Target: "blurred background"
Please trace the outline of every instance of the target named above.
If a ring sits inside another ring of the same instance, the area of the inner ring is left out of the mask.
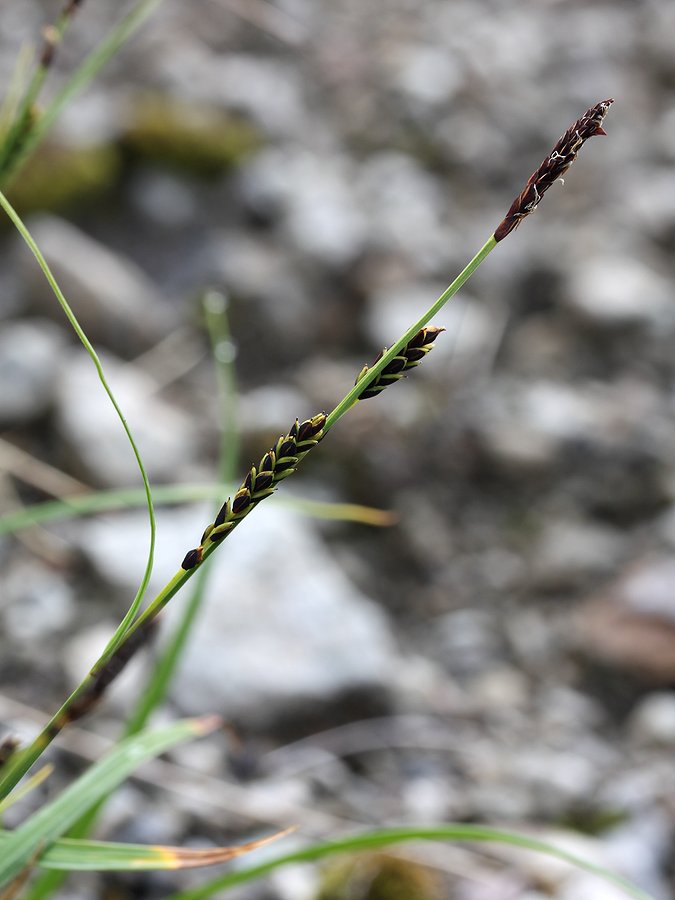
[[[218,353],[236,369],[240,477],[292,423],[338,403],[360,370],[427,308],[488,237],[557,137],[593,103],[614,96],[604,139],[590,141],[566,179],[492,255],[434,323],[447,329],[414,376],[353,410],[291,479],[218,551],[203,610],[163,716],[219,712],[232,726],[231,735],[175,751],[170,766],[128,783],[108,807],[101,834],[110,839],[162,843],[218,842],[295,822],[302,837],[335,836],[355,827],[462,820],[530,831],[630,876],[657,899],[675,897],[675,387],[673,286],[675,234],[675,6],[667,0],[515,0],[390,0],[380,3],[351,0],[166,0],[137,36],[71,106],[10,193],[99,353],[156,485],[217,482],[220,410],[202,296],[232,331]],[[0,504],[5,512],[49,498],[140,483],[134,460],[86,357],[24,244],[5,221],[0,234]],[[147,552],[147,515],[141,507],[0,537],[0,719],[27,735],[82,677],[134,596]],[[610,900],[621,894],[586,874],[511,850],[443,846],[372,858],[359,880],[347,864],[288,870],[230,895],[237,900],[544,900]],[[151,661],[147,654],[95,715],[58,740],[59,777],[71,777],[117,733]],[[41,28],[59,14],[60,2],[4,0],[0,13],[0,83],[8,84],[23,46],[39,46]],[[154,588],[162,587],[212,518],[211,506],[161,506]],[[86,0],[59,52],[46,92],[54,92],[121,14],[118,5]],[[64,898],[159,897],[207,877],[203,874],[70,879]],[[309,518],[285,501],[293,497],[364,504],[396,514],[390,528]]]

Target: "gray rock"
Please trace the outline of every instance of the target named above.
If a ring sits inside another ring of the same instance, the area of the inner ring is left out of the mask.
[[[483,371],[494,357],[495,346],[501,334],[500,316],[464,296],[447,305],[435,316],[430,324],[447,329],[436,341],[430,357],[414,374],[414,379],[433,377],[435,372],[439,380],[464,376],[469,372]],[[438,283],[414,283],[378,291],[370,298],[366,323],[369,335],[376,347],[390,346],[427,310],[446,286]]]
[[[452,674],[461,675],[474,674],[499,663],[502,655],[501,643],[494,617],[486,610],[466,608],[454,611],[439,618],[435,624],[434,632],[444,664]]]
[[[269,134],[276,136],[296,135],[310,126],[304,100],[304,84],[298,71],[284,61],[269,57],[230,53],[213,55],[209,58],[204,54],[202,61],[195,60],[195,67],[203,67],[204,77],[202,81],[184,85],[185,90],[237,112],[244,113]],[[173,60],[167,60],[174,74],[180,71]]]
[[[38,418],[48,410],[53,400],[53,394],[58,372],[66,350],[66,340],[62,329],[48,320],[34,319],[20,322],[6,322],[0,331],[0,427],[24,425]]]
[[[563,384],[544,380],[529,383],[503,381],[481,397],[472,414],[473,427],[482,449],[494,461],[507,470],[526,471],[550,466],[555,463],[559,452],[565,442],[588,436],[596,421],[596,409],[587,394]]]
[[[150,280],[137,265],[114,252],[64,220],[45,215],[31,221],[31,231],[67,300],[90,339],[116,350],[127,357],[162,337],[175,325],[176,317],[172,309],[158,293]],[[33,307],[41,313],[62,321],[63,313],[40,269],[32,258],[22,252],[21,258],[25,282]]]
[[[282,149],[274,148],[261,153],[247,169],[243,184],[244,193],[254,207],[271,209],[283,216],[283,223],[291,241],[303,253],[329,265],[342,266],[354,260],[362,248],[368,233],[367,216],[359,206],[351,186],[356,173],[351,159],[334,153],[319,155],[305,148],[288,146]]]
[[[447,214],[445,198],[439,191],[436,179],[412,157],[401,153],[387,152],[372,155],[360,168],[354,190],[359,207],[366,213],[370,226],[368,243],[380,250],[402,255],[419,271],[437,272],[448,265],[449,250],[454,234],[449,234],[446,219]],[[445,286],[427,296],[427,308]]]
[[[267,340],[270,344],[287,347],[289,354],[295,344],[308,344],[314,335],[314,322],[312,312],[312,299],[284,256],[272,242],[239,234],[224,233],[213,242],[212,252],[214,272],[241,306],[245,303],[245,329],[255,333],[256,342]],[[234,303],[234,314],[238,307]]]
[[[569,306],[585,320],[597,326],[608,328],[635,326],[654,326],[664,319],[671,301],[671,288],[668,280],[654,271],[653,267],[633,256],[617,255],[604,258],[596,256],[572,272],[568,300]]]
[[[546,523],[532,550],[531,559],[531,582],[535,587],[551,590],[558,590],[577,586],[590,576],[595,576],[611,573],[620,557],[624,544],[620,533],[609,528],[581,521],[554,520]]]
[[[174,228],[187,227],[197,214],[197,199],[184,182],[170,173],[147,168],[142,170],[135,177],[132,198],[136,209],[146,218],[156,226],[163,228]]]
[[[643,559],[629,568],[611,585],[600,594],[585,602],[579,609],[575,617],[575,630],[579,644],[586,654],[605,663],[636,674],[655,684],[669,685],[675,676],[675,561],[668,556]]]
[[[4,624],[3,631],[7,638],[19,645],[27,646],[33,641],[64,632],[71,624],[75,615],[74,593],[57,571],[48,568],[35,559],[27,559],[12,565],[3,576],[2,598],[0,602],[0,615]]]
[[[113,486],[126,486],[140,483],[137,464],[120,422],[103,390],[91,360],[82,352],[64,367],[57,385],[57,425],[60,436],[90,476],[94,477],[97,483]],[[125,366],[113,357],[103,356],[102,361],[108,379],[134,435],[151,479],[162,481],[177,481],[183,468],[196,459],[197,441],[191,420],[187,415],[155,395],[156,385],[150,377],[131,366]]]
[[[637,743],[669,747],[675,746],[675,692],[658,692],[649,694],[634,710],[630,717],[629,727],[632,735]]]
[[[348,689],[386,688],[401,664],[385,614],[350,583],[307,522],[275,504],[273,499],[252,514],[214,555],[205,604],[183,661],[172,695],[182,709],[190,712],[217,711],[252,724],[274,720],[282,711],[302,705],[305,715]],[[142,515],[126,514],[109,520],[92,522],[75,532],[75,541],[106,579],[132,595],[142,568],[147,541],[147,526]],[[159,514],[158,552],[152,590],[157,588],[176,571],[185,552],[196,543],[211,514],[194,510]],[[168,619],[175,619],[186,599],[180,595],[167,607]]]

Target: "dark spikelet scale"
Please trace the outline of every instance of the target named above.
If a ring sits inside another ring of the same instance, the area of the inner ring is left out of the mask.
[[[274,457],[271,450],[262,458],[259,468],[260,472],[273,472],[274,468]]]
[[[202,550],[200,545],[200,547],[190,550],[185,556],[181,564],[181,566],[184,570],[189,571],[202,562]],[[202,544],[204,539],[203,537]]]
[[[410,367],[420,362],[427,354],[427,348],[422,347],[414,348],[408,347],[405,356],[409,368]]]
[[[359,400],[369,399],[376,396],[388,386],[403,377],[407,371],[417,366],[432,348],[433,343],[437,337],[444,329],[428,326],[416,333],[413,337],[385,367],[379,375],[365,389],[360,395]],[[370,369],[366,365],[356,378],[356,384],[368,376]],[[378,362],[386,352],[386,348],[379,355],[374,364]]]
[[[402,372],[407,366],[408,361],[407,356],[400,355],[395,357],[391,361],[383,370],[381,374],[383,376],[390,376],[397,375]]]
[[[277,447],[276,454],[278,459],[295,456],[296,450],[296,441],[290,438],[281,440]]]
[[[237,493],[232,501],[232,515],[239,515],[247,509],[251,504],[251,496],[250,492],[246,486],[242,486]]]
[[[583,144],[592,136],[606,134],[601,124],[614,100],[609,98],[588,109],[581,118],[568,128],[539,167],[531,176],[522,192],[513,202],[508,212],[494,233],[495,241],[499,242],[518,226],[522,220],[534,211],[545,193],[556,181],[562,178],[576,159]]]
[[[272,486],[274,479],[273,473],[269,472],[263,472],[258,474],[255,484],[255,489],[256,493],[266,490]]]
[[[228,499],[221,508],[213,524],[217,527],[218,526],[223,524],[223,523],[230,514],[230,501],[228,497]]]

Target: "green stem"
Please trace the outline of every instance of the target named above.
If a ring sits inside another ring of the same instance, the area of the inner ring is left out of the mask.
[[[41,268],[67,319],[92,360],[102,385],[123,427],[137,462],[143,483],[149,516],[150,532],[149,550],[145,570],[134,600],[101,656],[94,665],[90,673],[38,736],[26,749],[16,755],[0,776],[0,798],[13,788],[58,733],[55,729],[59,719],[82,692],[122,641],[141,603],[151,576],[156,538],[156,526],[149,481],[138,447],[124,415],[107,381],[99,358],[67,301],[40,250],[23,222],[4,195],[0,191],[0,204],[33,254]]]
[[[324,433],[328,431],[346,412],[354,406],[363,392],[377,377],[407,343],[426,325],[463,285],[467,281],[496,245],[495,239],[493,235],[433,304],[377,362],[368,368],[367,376],[361,379],[328,415],[324,429]]]

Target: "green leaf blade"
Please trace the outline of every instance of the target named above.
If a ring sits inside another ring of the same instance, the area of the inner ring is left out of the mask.
[[[117,787],[143,763],[160,755],[178,743],[200,737],[219,726],[221,720],[210,718],[183,720],[161,729],[136,735],[119,744],[103,759],[91,767],[72,785],[33,815],[22,825],[3,839],[0,866],[0,886],[7,884],[29,864],[42,849],[48,847],[65,832],[91,807]]]

